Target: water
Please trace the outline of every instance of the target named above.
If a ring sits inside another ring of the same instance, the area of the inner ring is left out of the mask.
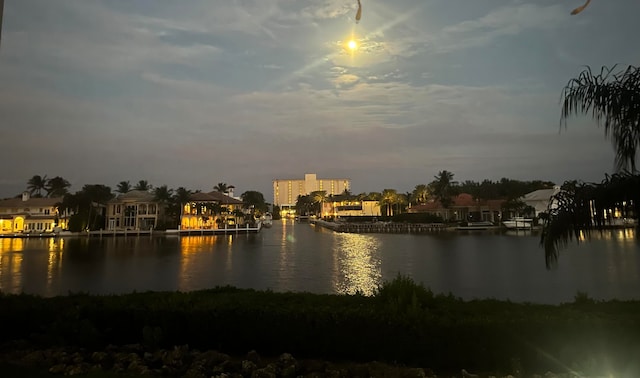
[[[437,293],[450,293],[466,299],[481,298],[507,299],[518,302],[557,303],[572,301],[578,291],[597,299],[640,299],[640,246],[632,230],[617,230],[594,236],[592,242],[571,245],[562,252],[557,269],[545,269],[543,250],[539,246],[539,236],[524,234],[450,233],[435,235],[371,234],[339,234],[303,223],[275,221],[272,229],[249,235],[170,237],[121,237],[54,239],[0,239],[0,291],[8,293],[30,293],[45,296],[65,295],[72,291],[105,294],[139,291],[190,291],[223,285],[279,291],[305,291],[317,293],[372,293],[381,282],[392,279],[399,273],[409,275]]]

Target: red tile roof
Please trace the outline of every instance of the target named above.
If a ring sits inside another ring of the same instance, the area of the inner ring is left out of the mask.
[[[462,193],[453,198],[453,201],[449,208],[478,208],[480,207],[500,210],[501,207],[505,200],[475,200],[472,195],[466,193]],[[432,201],[425,204],[415,205],[411,207],[412,212],[427,212],[441,210],[444,208],[439,201]]]

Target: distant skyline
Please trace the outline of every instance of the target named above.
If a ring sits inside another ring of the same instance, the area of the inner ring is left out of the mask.
[[[316,173],[319,178],[348,177],[355,193],[393,188],[403,193],[431,180],[441,169],[454,172],[456,181],[489,179],[548,180],[560,184],[566,180],[600,181],[613,170],[614,150],[594,121],[587,117],[570,119],[567,130],[560,128],[560,93],[565,84],[587,65],[599,71],[601,66],[640,64],[640,51],[632,37],[640,33],[638,0],[595,1],[576,17],[569,14],[582,0],[364,0],[361,23],[355,24],[356,0],[137,0],[116,2],[107,0],[7,0],[4,5],[0,62],[0,199],[21,193],[33,175],[61,176],[70,181],[75,192],[85,184],[105,184],[114,189],[119,181],[147,180],[150,184],[209,191],[220,181],[236,186],[236,194],[255,189],[272,198],[272,180]],[[346,45],[351,38],[359,45],[353,52]]]

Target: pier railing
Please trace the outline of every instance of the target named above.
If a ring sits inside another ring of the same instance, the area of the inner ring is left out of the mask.
[[[337,232],[352,233],[422,233],[443,231],[449,229],[449,225],[442,223],[395,223],[387,222],[365,223],[344,223],[330,222],[322,220],[310,220],[310,222]]]

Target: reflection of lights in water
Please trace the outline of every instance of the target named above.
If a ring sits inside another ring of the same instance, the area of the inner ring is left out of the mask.
[[[24,240],[26,239],[20,238],[0,238],[0,252],[19,252],[23,251],[24,247]]]
[[[0,291],[16,291],[16,289],[20,289],[22,285],[22,265],[23,257],[22,253],[23,243],[22,239],[7,239],[8,243],[3,243],[0,252],[2,252],[0,255]],[[4,279],[8,277],[7,288],[3,287]],[[11,248],[14,244],[17,248],[15,249]]]
[[[60,238],[50,238],[49,241],[49,245],[48,247],[49,251],[47,269],[47,288],[50,292],[48,293],[52,295],[51,291],[54,278],[57,275],[54,273],[59,273],[61,269],[64,244],[64,239]]]
[[[336,291],[340,293],[353,294],[360,292],[365,295],[372,295],[378,287],[381,282],[381,275],[380,260],[377,254],[378,248],[377,239],[371,235],[349,234],[336,234],[336,243],[333,254],[337,254],[339,274],[335,281]]]
[[[587,234],[583,231],[581,230],[580,232],[579,230],[578,241],[582,241],[586,240],[587,236]]]
[[[582,242],[585,241],[589,241],[589,239],[595,240],[614,241],[620,244],[631,243],[636,242],[636,233],[634,228],[619,228],[615,229],[607,229],[600,231],[591,231],[590,235],[581,230],[578,241]]]
[[[198,263],[197,255],[200,253],[209,253],[215,251],[219,240],[223,236],[209,235],[207,236],[186,236],[180,237],[180,251],[181,255],[180,264],[180,274],[178,278],[178,290],[188,290],[190,287],[191,273],[198,270],[197,261]]]

